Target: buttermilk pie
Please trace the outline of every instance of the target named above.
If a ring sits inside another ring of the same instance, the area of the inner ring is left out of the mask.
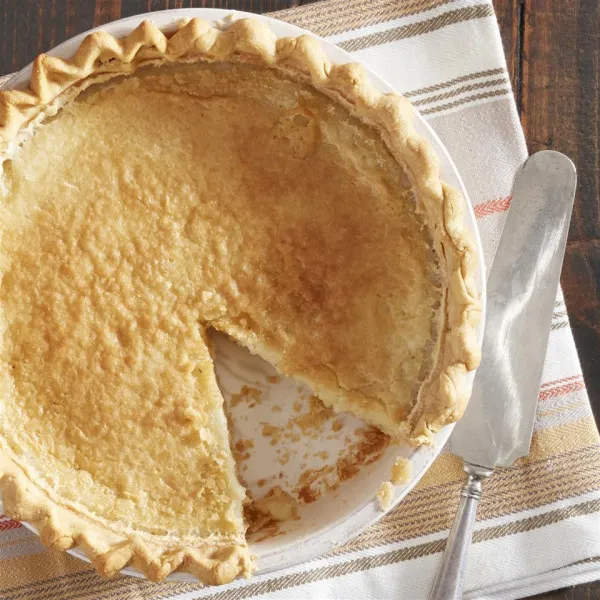
[[[312,37],[278,39],[258,20],[241,20],[220,28],[194,18],[167,35],[147,21],[122,40],[100,31],[88,36],[70,60],[41,55],[34,63],[29,89],[0,92],[0,388],[0,485],[6,514],[35,524],[45,545],[60,549],[81,546],[100,573],[108,577],[130,564],[158,582],[175,570],[190,572],[204,583],[219,584],[252,572],[252,558],[245,539],[244,488],[239,484],[206,330],[218,330],[273,364],[282,373],[308,384],[327,406],[352,413],[386,433],[414,444],[427,443],[434,431],[461,416],[468,398],[468,372],[478,365],[476,330],[480,308],[475,282],[476,253],[462,219],[463,198],[440,180],[436,156],[413,129],[411,105],[401,97],[378,93],[358,64],[332,65]]]

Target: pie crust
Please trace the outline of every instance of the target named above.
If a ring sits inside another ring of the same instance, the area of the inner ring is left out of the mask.
[[[241,308],[234,318],[217,312],[204,320],[272,362],[283,372],[309,383],[324,402],[341,411],[350,411],[392,436],[417,445],[431,442],[432,432],[461,417],[470,393],[467,374],[480,362],[476,331],[481,311],[475,278],[477,260],[474,245],[463,224],[461,194],[441,181],[436,155],[412,127],[413,110],[405,98],[378,93],[357,64],[335,65],[328,61],[316,40],[308,36],[279,39],[262,23],[251,19],[238,20],[220,29],[198,19],[180,22],[177,31],[167,36],[148,21],[121,40],[101,31],[88,35],[72,59],[65,60],[40,54],[35,60],[29,89],[0,92],[0,154],[5,178],[10,179],[11,161],[40,128],[92,86],[119,93],[150,80],[152,94],[160,90],[162,71],[172,69],[185,94],[203,94],[202,89],[185,82],[189,68],[230,69],[232,76],[222,75],[224,82],[247,79],[261,90],[291,84],[309,104],[305,114],[331,115],[335,123],[349,121],[337,116],[335,105],[355,119],[346,126],[375,132],[380,142],[365,133],[368,147],[383,143],[390,156],[382,162],[397,162],[408,181],[407,194],[415,201],[415,222],[420,222],[433,252],[431,273],[438,279],[422,284],[429,290],[439,290],[439,298],[429,306],[411,305],[401,332],[411,332],[410,318],[428,313],[435,330],[426,330],[430,341],[416,349],[427,368],[416,377],[419,389],[401,402],[396,398],[406,392],[399,384],[406,355],[394,362],[394,344],[405,345],[407,341],[388,339],[384,350],[368,340],[367,318],[361,332],[369,349],[361,361],[350,352],[356,340],[342,347],[333,344],[354,314],[348,311],[347,322],[318,338],[317,350],[299,333],[288,348],[275,320],[281,316],[272,305],[262,320],[243,317]],[[201,542],[163,533],[148,532],[93,518],[50,494],[1,436],[0,485],[6,514],[35,524],[45,545],[64,550],[77,545],[83,548],[101,574],[109,577],[131,563],[157,582],[175,570],[189,571],[207,584],[221,584],[251,572],[252,559],[244,540],[242,516],[231,517],[239,529],[229,536],[202,536]],[[314,294],[303,297],[294,316],[299,324],[322,292],[317,282],[303,282]],[[338,310],[343,317],[349,291],[367,295],[374,285],[370,279],[360,288],[338,290]],[[242,495],[229,462],[221,471],[231,479],[231,502],[240,508]],[[15,393],[11,377],[5,374],[1,383],[4,395]],[[374,246],[382,251],[383,279],[398,265],[385,264],[386,248]],[[9,320],[2,310],[2,333],[8,339]],[[203,389],[217,386],[211,374]],[[319,351],[332,358],[316,363]],[[340,347],[349,357],[335,361]],[[335,282],[327,271],[318,277]],[[384,321],[375,316],[375,327]],[[434,292],[424,291],[427,300]],[[390,191],[381,187],[382,197]]]

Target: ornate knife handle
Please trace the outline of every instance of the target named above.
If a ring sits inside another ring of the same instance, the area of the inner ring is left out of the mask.
[[[454,522],[446,545],[441,564],[432,589],[429,596],[429,600],[461,600],[463,591],[463,584],[466,574],[468,551],[471,541],[473,528],[476,517],[477,505],[482,492],[482,481],[494,471],[473,464],[465,463],[464,469],[467,474],[467,480],[462,489],[460,501]]]

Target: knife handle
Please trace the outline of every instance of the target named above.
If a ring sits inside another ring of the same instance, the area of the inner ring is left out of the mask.
[[[476,515],[477,505],[482,493],[482,481],[491,474],[492,470],[465,462],[464,469],[467,474],[467,480],[462,488],[460,501],[453,525],[449,535],[440,566],[433,586],[429,596],[429,600],[461,600],[463,591],[463,584],[466,573],[468,551],[471,541]]]

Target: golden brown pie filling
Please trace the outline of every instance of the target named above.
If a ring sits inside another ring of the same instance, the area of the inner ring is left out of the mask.
[[[454,377],[455,362],[447,362],[453,319],[467,323],[477,311],[476,296],[460,298],[449,312],[452,278],[440,236],[447,235],[420,198],[413,174],[391,149],[378,128],[294,71],[269,68],[255,61],[218,61],[142,67],[128,77],[85,79],[85,91],[45,118],[3,165],[0,222],[1,312],[0,383],[3,395],[0,428],[3,451],[19,473],[3,468],[20,485],[6,485],[5,502],[16,517],[27,518],[47,502],[61,510],[47,517],[49,543],[65,548],[76,542],[88,547],[100,570],[108,575],[131,561],[157,580],[176,567],[190,570],[209,583],[220,583],[249,570],[242,512],[244,492],[238,482],[205,329],[218,329],[275,364],[280,371],[309,383],[326,403],[351,411],[393,436],[418,439],[428,410],[441,424],[456,417],[453,403],[419,402],[422,390],[434,380]],[[457,360],[464,372],[476,363],[473,353]],[[78,523],[60,529],[67,513]],[[79,519],[94,529],[88,540]],[[34,486],[29,504],[23,487]]]

